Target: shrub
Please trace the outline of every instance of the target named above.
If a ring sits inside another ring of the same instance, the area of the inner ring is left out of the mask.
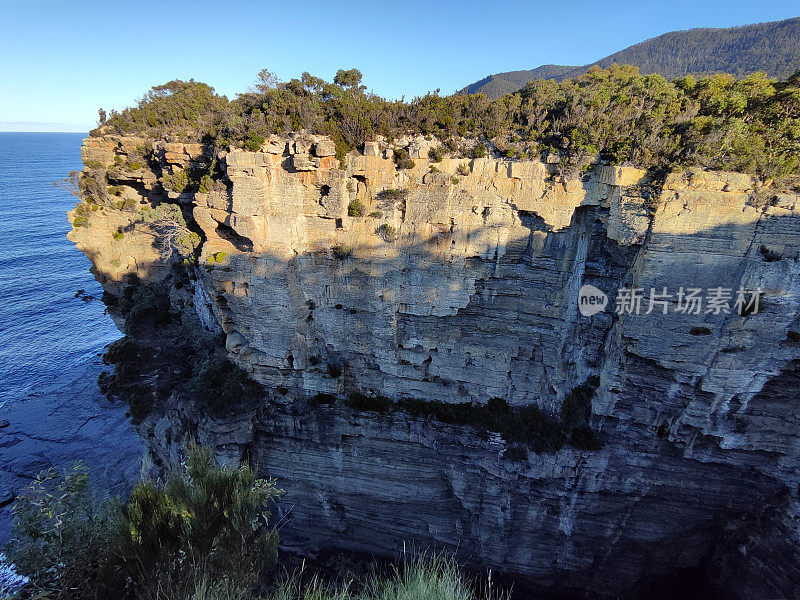
[[[173,591],[193,590],[199,575],[212,581],[227,579],[238,580],[252,585],[260,571],[274,562],[277,555],[277,533],[269,527],[268,504],[282,493],[272,480],[258,479],[252,469],[244,465],[233,467],[220,467],[215,464],[211,448],[188,446],[185,467],[172,473],[163,486],[147,481],[137,484],[122,512],[122,527],[120,549],[141,588],[154,590],[164,588]]]
[[[189,185],[189,177],[186,170],[182,170],[172,174],[165,174],[162,178],[162,184],[165,189],[175,192],[180,193],[185,191]]]
[[[396,228],[390,224],[384,223],[378,227],[377,232],[380,237],[386,242],[390,243],[396,241],[398,236]]]
[[[482,142],[480,142],[470,150],[470,157],[474,159],[477,158],[482,158],[486,156],[487,150],[485,144]]]
[[[467,176],[470,174],[470,170],[469,166],[465,163],[460,163],[457,167],[455,172],[459,175],[463,176]]]
[[[112,234],[113,239],[118,241],[124,238],[124,232],[123,232],[119,230]]]
[[[429,151],[428,155],[431,161],[438,163],[442,162],[444,155],[443,149],[440,145],[435,147],[432,147]]]
[[[379,219],[383,217],[383,213],[380,211],[374,211],[367,215],[371,218],[374,218]]]
[[[140,482],[134,489],[128,502],[122,505],[116,500],[98,500],[90,488],[86,469],[78,463],[62,475],[51,469],[40,473],[22,493],[14,509],[15,542],[11,547],[11,559],[31,580],[26,592],[33,597],[87,600],[101,598],[188,598],[200,581],[236,580],[242,589],[252,588],[260,571],[274,563],[277,552],[277,533],[269,525],[268,503],[282,493],[272,480],[258,479],[248,466],[220,467],[215,464],[211,449],[189,445],[185,467],[174,470],[162,486],[151,481]]]
[[[82,463],[76,463],[68,470],[61,473],[51,468],[39,473],[20,494],[13,508],[15,542],[10,547],[10,558],[22,574],[31,579],[26,591],[37,597],[77,598],[114,597],[112,590],[122,585],[112,566],[115,561],[113,550],[116,517],[118,513],[116,500],[100,500],[90,489],[88,471]]]
[[[313,405],[329,405],[335,403],[336,397],[333,395],[325,393],[319,393],[309,399],[309,403]]]
[[[143,169],[143,165],[139,160],[128,163],[127,168],[132,171],[138,171]]]
[[[514,444],[516,445],[509,445],[503,453],[502,458],[514,462],[522,462],[527,460],[528,454],[527,449],[523,446]]]
[[[235,409],[239,409],[256,404],[264,394],[263,388],[257,383],[250,379],[246,372],[226,358],[217,355],[213,355],[199,360],[193,365],[191,378],[184,384],[183,390],[190,398],[207,406],[212,414],[220,415]]]
[[[259,150],[262,146],[265,140],[264,136],[256,133],[252,133],[244,140],[244,147],[251,152],[255,152]]]
[[[385,412],[391,409],[393,405],[392,400],[382,395],[368,395],[362,392],[356,391],[352,391],[347,397],[345,401],[346,405],[356,410],[363,411]]]
[[[223,264],[228,254],[224,251],[220,251],[220,252],[209,254],[206,260],[206,264],[209,266],[212,266],[216,264]]]
[[[571,432],[569,439],[569,444],[576,449],[592,451],[600,449],[602,446],[601,442],[597,439],[597,434],[589,427],[584,425],[579,427],[578,427]]]
[[[409,170],[415,168],[416,164],[414,160],[410,158],[409,154],[407,150],[402,148],[395,151],[393,157],[395,164],[398,169],[405,169]]]
[[[348,258],[352,255],[352,248],[347,245],[336,245],[332,247],[332,252],[334,257],[339,260],[344,260]]]
[[[385,200],[404,200],[408,195],[408,189],[403,189],[387,188],[379,193],[378,197]]]
[[[455,176],[451,176],[451,182],[453,185],[457,185],[459,182],[460,181],[459,178]]]
[[[92,211],[93,206],[86,203],[80,203],[76,205],[72,223],[73,227],[87,227],[89,224],[89,217]]]
[[[565,397],[562,403],[560,414],[562,422],[567,428],[575,428],[587,424],[591,414],[591,399],[596,388],[588,384],[583,384],[575,388],[569,393]]]
[[[488,401],[486,406],[487,410],[493,413],[500,414],[504,414],[510,412],[510,407],[507,401],[502,398],[494,397]]]
[[[356,199],[351,200],[348,206],[348,217],[360,217],[364,214],[364,209],[363,205],[357,197]]]
[[[380,134],[392,139],[404,134],[420,134],[429,139],[437,136],[453,153],[460,147],[454,136],[482,139],[469,153],[475,157],[486,155],[488,142],[495,140],[506,149],[509,143],[524,142],[527,151],[539,152],[543,148],[558,149],[560,175],[576,174],[598,157],[616,164],[628,161],[656,172],[677,164],[694,163],[706,168],[747,172],[775,180],[775,189],[800,187],[797,97],[800,83],[796,77],[782,83],[756,73],[738,81],[730,75],[713,75],[699,80],[689,77],[670,82],[658,75],[641,75],[636,67],[613,65],[606,69],[597,68],[565,81],[535,80],[516,93],[490,100],[479,93],[442,97],[434,92],[407,102],[387,100],[367,92],[361,84],[345,86],[306,74],[287,83],[263,85],[230,101],[198,81],[174,81],[152,88],[135,107],[112,113],[105,124],[117,133],[144,133],[153,139],[167,134],[210,143],[222,148],[240,144],[257,151],[264,133],[303,130],[332,137],[336,145],[336,154],[343,166],[347,151]],[[398,169],[415,167],[404,149],[395,153]]]
[[[138,204],[136,200],[130,197],[119,201],[114,205],[117,210],[131,210],[135,208]]]

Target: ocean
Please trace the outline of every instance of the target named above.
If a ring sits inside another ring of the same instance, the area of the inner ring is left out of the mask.
[[[0,133],[0,288],[2,295],[0,306],[0,404],[19,402],[37,390],[65,382],[107,345],[121,335],[105,313],[99,299],[102,290],[89,271],[90,261],[65,238],[70,227],[65,214],[77,201],[70,191],[53,183],[62,181],[71,170],[81,170],[80,143],[85,134],[61,133]],[[80,289],[99,300],[86,301],[75,296]]]
[[[9,538],[10,509],[14,497],[39,470],[50,467],[62,468],[79,459],[88,463],[99,486],[122,494],[138,474],[141,451],[124,406],[108,402],[100,393],[95,380],[103,368],[101,358],[105,346],[122,336],[106,313],[100,299],[102,290],[89,271],[90,261],[65,238],[70,226],[65,213],[78,201],[63,182],[70,171],[81,169],[80,144],[85,133],[0,133],[0,545]]]

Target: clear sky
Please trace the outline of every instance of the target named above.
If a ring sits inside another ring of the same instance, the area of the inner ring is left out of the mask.
[[[533,2],[463,1],[418,2],[414,0],[361,2],[345,0],[326,1],[184,0],[108,0],[102,1],[0,0],[0,130],[85,131],[96,125],[97,108],[113,109],[130,105],[151,86],[176,78],[202,80],[230,97],[252,85],[260,68],[269,68],[285,81],[306,71],[330,80],[338,68],[359,68],[369,89],[388,98],[410,97],[438,88],[448,94],[489,74],[531,68],[548,63],[582,65],[650,37],[672,30],[700,27],[724,27],[800,16],[800,4],[794,0],[639,0],[550,0]]]

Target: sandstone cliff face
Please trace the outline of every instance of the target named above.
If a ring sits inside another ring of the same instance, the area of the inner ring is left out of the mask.
[[[161,231],[141,221],[138,210],[157,200],[182,203],[204,235],[192,289],[170,290],[172,301],[196,312],[208,330],[224,332],[227,355],[265,387],[264,405],[218,417],[175,398],[139,425],[155,466],[175,458],[190,437],[214,446],[222,459],[248,458],[287,491],[281,505],[283,545],[306,553],[329,545],[384,554],[403,542],[446,547],[492,567],[524,575],[544,586],[616,596],[661,575],[713,561],[720,575],[731,565],[752,576],[727,589],[731,597],[792,597],[799,593],[796,527],[800,406],[795,395],[800,359],[800,206],[797,195],[767,196],[748,175],[688,170],[655,188],[643,170],[599,165],[582,179],[562,180],[548,164],[490,159],[429,161],[424,139],[407,140],[415,168],[396,170],[390,147],[372,142],[341,166],[330,140],[297,134],[293,139],[272,138],[259,152],[235,151],[212,158],[198,145],[155,143],[150,165],[139,173],[118,167],[109,173],[129,208],[102,205],[70,238],[93,260],[95,272],[111,296],[121,298],[133,272],[140,281],[168,286],[177,257],[155,243]],[[307,402],[320,394],[379,393],[391,398],[483,403],[501,397],[514,407],[535,404],[556,415],[569,392],[590,378],[598,378],[590,423],[602,438],[602,449],[582,451],[570,447],[513,461],[502,458],[507,445],[501,436],[397,411],[378,413]],[[664,315],[660,305],[647,314],[649,289],[674,293],[682,288],[763,289],[760,310],[751,315],[676,312],[675,297]],[[224,170],[224,181],[199,191],[164,191],[158,179],[214,161]],[[143,141],[109,136],[86,141],[83,160],[109,166],[128,161]],[[607,293],[611,305],[591,318],[578,313],[578,290],[587,283]],[[620,287],[644,289],[641,313],[617,315],[611,310]],[[775,556],[774,547],[793,549]]]

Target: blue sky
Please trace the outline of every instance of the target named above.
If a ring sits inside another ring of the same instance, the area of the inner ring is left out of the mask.
[[[722,27],[800,16],[800,5],[788,0],[599,1],[568,0],[519,3],[482,1],[400,2],[237,1],[171,0],[98,1],[0,0],[0,130],[85,131],[95,125],[98,106],[107,109],[129,106],[152,85],[177,78],[202,80],[231,97],[251,86],[259,69],[267,67],[285,80],[307,71],[330,80],[338,68],[359,67],[370,90],[387,97],[410,97],[438,88],[447,94],[491,73],[530,68],[547,63],[583,65],[650,37],[672,30],[696,27]]]

